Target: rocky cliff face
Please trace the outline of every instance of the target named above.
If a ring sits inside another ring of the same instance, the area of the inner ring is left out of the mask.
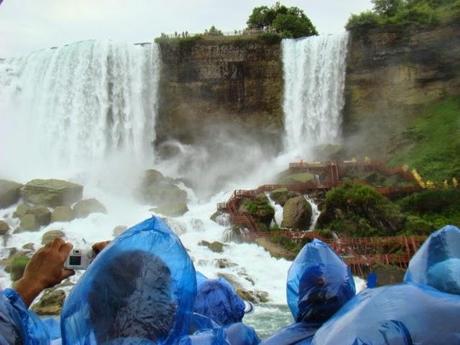
[[[159,114],[157,122],[157,144],[170,139],[175,139],[187,144],[195,143],[212,134],[214,128],[228,127],[240,131],[247,132],[252,136],[268,142],[279,139],[282,126],[282,68],[279,42],[267,42],[259,38],[226,38],[175,40],[160,42],[162,65]]]
[[[419,111],[426,105],[437,101],[451,95],[460,95],[460,22],[458,21],[433,28],[413,28],[390,27],[378,28],[352,33],[349,49],[346,88],[346,104],[344,114],[344,133],[346,145],[349,153],[355,155],[368,155],[373,157],[386,158],[397,150],[405,131]]]

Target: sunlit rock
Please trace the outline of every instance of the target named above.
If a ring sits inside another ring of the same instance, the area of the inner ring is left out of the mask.
[[[25,202],[37,205],[52,207],[62,206],[64,205],[68,206],[75,202],[81,200],[83,192],[83,186],[68,181],[52,179],[45,180],[41,179],[36,179],[27,183],[22,190],[22,196]]]

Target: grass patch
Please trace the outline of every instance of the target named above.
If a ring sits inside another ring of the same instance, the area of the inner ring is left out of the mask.
[[[416,118],[413,125],[405,132],[406,144],[401,147],[391,160],[390,165],[396,166],[406,164],[410,167],[418,170],[421,174],[423,178],[440,182],[460,177],[460,97],[453,97],[429,106]]]

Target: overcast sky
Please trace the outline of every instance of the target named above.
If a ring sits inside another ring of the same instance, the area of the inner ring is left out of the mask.
[[[231,31],[244,28],[249,14],[255,6],[270,5],[275,1],[251,0],[91,0],[4,0],[0,0],[0,57],[18,56],[37,49],[57,46],[76,41],[90,39],[110,39],[119,41],[138,42],[150,41],[162,33],[172,33],[176,31],[201,32],[213,25],[224,31]],[[283,0],[283,4],[302,8],[322,34],[341,32],[350,14],[371,8],[370,0]]]

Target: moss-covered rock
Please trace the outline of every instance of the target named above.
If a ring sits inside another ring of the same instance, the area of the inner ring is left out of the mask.
[[[65,233],[63,231],[59,230],[51,230],[49,231],[48,231],[44,234],[43,234],[41,242],[44,246],[45,245],[51,242],[55,239],[57,238],[61,238],[65,237]]]
[[[278,176],[278,183],[281,184],[292,184],[305,183],[309,182],[314,181],[315,178],[313,174],[309,173],[293,173],[289,170],[282,173]]]
[[[137,193],[141,201],[148,204],[156,206],[155,212],[168,216],[178,216],[182,215],[188,211],[187,202],[187,193],[176,185],[173,180],[164,176],[158,171],[151,169],[146,171],[145,175],[139,188]]]
[[[0,179],[0,208],[5,208],[10,206],[14,204],[19,201],[20,195],[20,190],[22,186],[23,185],[12,181]]]
[[[26,204],[19,204],[16,209],[14,213],[13,212],[13,217],[19,218],[27,213],[28,210],[32,208],[32,207]]]
[[[17,233],[25,231],[38,231],[40,227],[36,217],[32,214],[26,214],[20,218],[20,227],[14,232]]]
[[[37,303],[32,306],[32,310],[39,315],[59,315],[61,311],[66,295],[64,291],[60,289],[47,289],[41,298]]]
[[[82,200],[76,203],[73,207],[73,212],[76,218],[85,218],[94,213],[107,213],[107,210],[105,206],[100,202],[96,199],[93,198],[89,199]]]
[[[373,265],[372,270],[377,276],[377,286],[381,286],[393,284],[397,284],[402,283],[405,274],[405,270],[397,266],[389,265]]]
[[[271,205],[269,200],[265,194],[260,194],[253,199],[245,198],[240,202],[239,212],[249,214],[260,227],[268,230],[271,223],[274,217],[275,211]]]
[[[304,230],[308,229],[311,223],[312,211],[311,205],[308,202],[303,196],[300,196],[288,199],[283,208],[283,219],[280,227],[286,228],[290,228],[298,230]]]
[[[25,207],[23,214],[21,210],[21,216],[19,216],[20,221],[20,225],[19,232],[24,231],[30,231],[39,230],[40,226],[45,226],[50,224],[51,218],[51,213],[47,207],[41,206],[36,207]]]
[[[7,234],[10,228],[8,224],[4,220],[0,220],[0,235],[3,235]]]
[[[32,204],[50,207],[55,207],[64,205],[68,206],[77,201],[81,200],[83,192],[83,186],[63,180],[51,179],[43,180],[45,179],[36,179],[27,183],[22,190],[22,196],[25,202]]]
[[[222,243],[217,241],[211,242],[206,241],[202,241],[198,243],[201,246],[205,246],[209,248],[212,251],[216,253],[223,253],[224,247],[225,245]]]
[[[383,196],[370,186],[358,184],[347,183],[342,186],[335,188],[328,192],[326,196],[325,209],[318,220],[318,227],[327,229],[352,236],[389,236],[394,235],[404,230],[405,217],[400,211],[399,207]]]
[[[7,265],[6,270],[10,273],[10,277],[13,282],[19,280],[23,275],[25,269],[30,260],[30,258],[24,255],[18,254],[19,255],[14,255],[9,261]]]
[[[54,222],[68,222],[72,221],[75,217],[75,215],[73,209],[69,206],[57,206],[53,211],[51,215],[51,221]]]
[[[286,188],[280,188],[275,190],[270,193],[270,198],[276,203],[282,206],[284,206],[287,200],[302,195],[299,193],[290,191]]]

